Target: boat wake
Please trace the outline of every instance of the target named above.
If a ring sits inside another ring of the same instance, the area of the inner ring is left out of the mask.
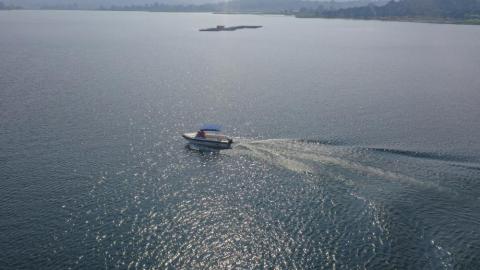
[[[387,149],[372,148],[344,145],[329,142],[305,140],[277,139],[253,140],[237,138],[235,147],[228,155],[235,155],[246,156],[293,172],[314,175],[335,170],[335,174],[355,174],[364,178],[370,178],[381,179],[434,189],[441,191],[451,191],[450,189],[443,187],[438,183],[418,175],[406,175],[402,171],[416,171],[408,168],[409,165],[418,166],[409,159],[431,160],[441,162],[451,162],[450,166],[457,166],[461,162],[458,158],[450,160],[446,157],[434,154]],[[399,159],[398,155],[402,156],[406,153],[405,157]],[[388,154],[397,156],[388,158]],[[405,165],[398,161],[404,160]],[[396,166],[390,165],[396,161]]]

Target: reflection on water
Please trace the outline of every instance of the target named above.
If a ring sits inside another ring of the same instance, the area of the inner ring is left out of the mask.
[[[449,268],[473,256],[476,251],[463,247],[480,243],[480,235],[475,230],[480,216],[473,206],[478,204],[480,198],[464,194],[477,185],[452,186],[453,179],[475,177],[468,169],[456,170],[453,174],[449,172],[450,161],[404,155],[395,151],[380,151],[355,146],[335,145],[283,139],[255,140],[238,137],[233,150],[211,153],[187,150],[176,155],[170,166],[162,168],[156,164],[163,156],[156,152],[116,172],[103,172],[89,193],[91,205],[73,206],[72,217],[77,211],[77,207],[83,207],[85,214],[70,219],[71,229],[63,237],[78,236],[80,246],[93,242],[107,265],[139,267],[212,268],[244,267],[281,268],[313,268],[318,267],[375,268],[412,266],[421,268],[426,263],[436,268]],[[456,210],[455,219],[463,222],[453,222],[451,216],[443,215],[459,205],[463,208]],[[425,177],[424,173],[431,170],[439,172]],[[421,261],[414,256],[420,252],[425,256]],[[83,255],[79,255],[78,263],[82,263]],[[437,166],[446,167],[440,173]],[[454,234],[455,238],[445,237]]]

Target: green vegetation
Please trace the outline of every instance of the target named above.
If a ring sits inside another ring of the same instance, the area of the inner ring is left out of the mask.
[[[399,1],[391,1],[385,5],[381,6],[377,6],[372,4],[362,7],[349,8],[336,10],[329,10],[321,9],[301,11],[295,15],[298,17],[312,17],[335,18],[369,19],[390,20],[413,21],[418,21],[442,23],[455,23],[478,24],[480,17],[480,0],[401,0]]]
[[[477,19],[468,19],[463,21],[463,24],[469,24],[476,25],[480,25],[480,19],[476,18]]]

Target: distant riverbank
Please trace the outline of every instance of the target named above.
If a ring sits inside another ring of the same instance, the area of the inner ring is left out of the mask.
[[[204,13],[230,15],[273,15],[292,16],[299,19],[336,19],[357,20],[364,21],[366,20],[379,21],[413,22],[418,23],[447,24],[476,25],[480,25],[480,18],[461,19],[449,18],[421,17],[385,17],[363,18],[341,17],[326,17],[296,12],[245,12],[237,11],[239,12],[231,11],[208,11],[186,10],[170,10],[166,11],[160,10],[145,10],[123,9],[65,9],[58,8],[26,9],[19,7],[14,7],[16,8],[0,9],[0,11],[25,10],[40,10],[49,11],[47,10],[64,11],[124,11],[149,12],[172,13]]]
[[[466,0],[402,0],[398,1],[391,1],[384,5],[378,5],[370,4],[365,6],[339,9],[326,9],[322,8],[312,9],[303,9],[295,14],[297,17],[334,18],[352,19],[375,20],[399,21],[448,24],[480,24],[480,2],[476,1]]]
[[[354,18],[332,17],[328,17],[306,16],[296,14],[295,17],[301,19],[339,19],[356,20],[360,20],[364,21],[366,20],[385,21],[408,22],[422,23],[445,24],[452,24],[475,25],[480,25],[480,19],[467,19],[461,20],[463,19],[441,18],[427,18],[405,17],[390,17],[368,18]]]

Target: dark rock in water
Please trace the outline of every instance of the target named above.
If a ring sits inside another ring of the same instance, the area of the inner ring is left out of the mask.
[[[207,28],[198,30],[201,31],[234,31],[240,29],[253,29],[260,28],[263,26],[259,26],[253,25],[254,26],[244,25],[236,26],[226,27],[222,25],[217,25],[217,27],[213,28]]]

